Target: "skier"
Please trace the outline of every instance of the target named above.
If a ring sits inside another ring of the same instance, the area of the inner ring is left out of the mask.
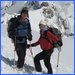
[[[9,38],[11,38],[13,40],[16,51],[18,58],[17,64],[17,68],[20,69],[23,67],[25,59],[26,53],[27,39],[30,41],[32,40],[31,27],[28,17],[28,11],[27,7],[25,7],[21,10],[21,14],[16,17],[10,19],[8,23],[8,30],[7,28]],[[16,40],[15,38],[16,36]],[[16,43],[16,44],[15,45],[15,43]]]
[[[42,72],[41,64],[40,64],[40,60],[42,60],[43,59],[44,60],[44,63],[48,71],[48,72],[47,72],[48,74],[53,74],[53,70],[52,70],[52,67],[50,62],[51,56],[54,50],[54,47],[53,47],[53,41],[58,43],[59,46],[60,45],[61,46],[61,43],[59,43],[59,38],[58,37],[50,32],[50,31],[47,31],[50,28],[46,25],[46,21],[42,20],[40,21],[40,23],[39,23],[39,28],[40,28],[40,37],[39,40],[37,42],[30,44],[27,45],[28,48],[31,46],[31,47],[35,47],[35,46],[40,45],[41,49],[44,50],[38,54],[34,57],[34,64],[35,64],[35,68],[37,72],[40,72],[41,73]],[[47,34],[47,37],[44,35]],[[48,37],[48,39],[47,38]],[[50,39],[48,40],[48,39]],[[47,32],[46,31],[47,31]]]

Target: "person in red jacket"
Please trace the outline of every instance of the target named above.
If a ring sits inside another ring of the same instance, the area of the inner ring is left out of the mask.
[[[50,62],[50,59],[53,52],[53,49],[55,49],[53,48],[53,44],[52,44],[54,40],[56,42],[59,41],[59,38],[50,32],[50,31],[47,31],[50,28],[46,25],[46,22],[42,20],[42,21],[40,21],[40,23],[39,23],[39,28],[40,28],[40,37],[39,40],[36,42],[35,43],[29,44],[27,46],[29,48],[30,46],[35,47],[35,46],[40,45],[41,49],[42,49],[42,52],[41,52],[35,56],[34,58],[35,69],[36,69],[36,71],[38,71],[38,72],[42,72],[42,68],[41,68],[40,60],[42,60],[43,59],[44,60],[44,63],[48,71],[48,72],[47,72],[48,74],[52,74],[54,72],[52,71],[52,67]],[[45,31],[47,31],[46,34]],[[45,36],[45,34],[47,35]],[[47,38],[46,37],[47,36]],[[47,38],[49,38],[47,39]],[[48,40],[48,39],[50,39]]]

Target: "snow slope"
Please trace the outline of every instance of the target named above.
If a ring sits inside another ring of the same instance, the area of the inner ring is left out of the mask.
[[[6,13],[5,12],[9,14],[13,14],[14,12],[19,13],[18,9],[19,10],[23,9],[22,8],[25,4],[25,2],[19,1],[17,2],[13,5],[7,8],[5,9],[7,10],[3,10],[2,13]],[[18,6],[18,8],[16,10],[15,8]]]
[[[13,65],[14,57],[14,47],[12,42],[11,39],[8,38],[7,33],[7,20],[12,16],[6,13],[4,14],[6,15],[2,16],[1,20],[5,22],[2,22],[1,31],[2,35],[1,33],[1,58],[2,56],[1,63],[1,73],[4,74],[33,74],[34,70],[34,65],[32,57],[30,52],[27,48],[27,52],[25,60],[24,71],[18,71],[14,69],[13,70],[11,66]],[[63,39],[63,45],[62,50],[60,54],[60,59],[59,63],[58,72],[60,74],[73,74],[74,72],[74,37],[70,37],[66,38],[65,37],[61,38]],[[44,17],[40,14],[41,10],[42,9],[37,9],[39,10],[29,11],[29,18],[31,23],[33,38],[32,42],[34,42],[38,40],[39,36],[39,25],[38,27],[39,21]],[[53,55],[52,53],[51,62],[53,70],[53,73],[56,74],[57,57],[58,52],[57,48],[56,50],[55,48]],[[41,50],[39,46],[32,48],[33,56],[34,56],[40,52],[41,52]],[[44,64],[42,60],[41,63],[43,70],[47,71],[46,66],[45,68]],[[18,7],[17,3],[16,5],[15,12],[17,7],[18,9]],[[15,58],[16,62],[17,60],[17,55]],[[13,8],[12,6],[11,8]],[[29,41],[28,42],[29,44]]]

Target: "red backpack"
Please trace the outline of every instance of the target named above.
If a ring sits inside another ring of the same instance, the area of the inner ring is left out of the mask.
[[[58,29],[53,27],[54,28],[49,28],[49,29],[45,31],[44,36],[45,34],[45,39],[49,41],[50,43],[51,44],[52,44],[54,48],[55,48],[63,46],[62,37],[61,38],[61,33]],[[53,40],[53,43],[51,43],[47,36],[47,32],[49,31],[53,34],[59,38],[60,38],[59,43],[57,40],[56,44]]]

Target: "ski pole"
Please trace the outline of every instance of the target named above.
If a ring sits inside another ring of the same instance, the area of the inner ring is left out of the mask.
[[[60,52],[61,50],[59,50],[60,49],[61,49],[61,47],[59,49],[58,47],[58,53],[57,62],[56,71],[56,75],[58,73],[59,61]]]
[[[29,50],[30,50],[32,57],[33,59],[32,47],[30,46]],[[30,40],[30,44],[31,46],[31,42]]]
[[[16,63],[15,60],[15,56],[16,44],[16,36],[15,36],[14,47],[15,45],[14,54],[14,68]]]
[[[35,65],[34,62],[34,59],[32,51],[32,47],[30,46],[30,48],[29,49],[32,56],[33,61],[33,65]],[[34,73],[36,73],[35,68],[35,66],[34,67]],[[30,42],[29,40],[30,44],[31,45],[31,41]]]

